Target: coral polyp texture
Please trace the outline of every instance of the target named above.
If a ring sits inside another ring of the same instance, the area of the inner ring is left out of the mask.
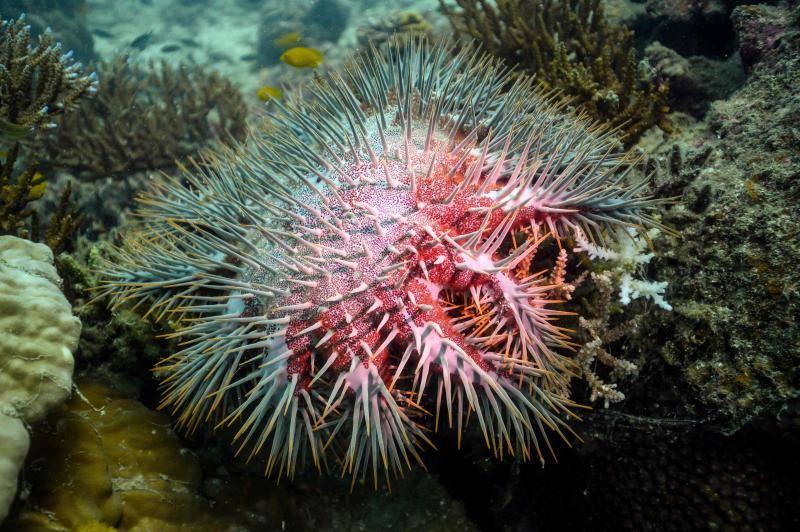
[[[515,76],[484,54],[406,39],[364,53],[283,103],[276,101],[246,145],[218,152],[176,178],[163,178],[143,200],[136,227],[131,229],[105,272],[105,287],[119,306],[134,301],[151,316],[172,322],[180,347],[155,368],[163,380],[163,403],[189,431],[204,425],[229,430],[237,449],[247,457],[263,456],[267,474],[291,476],[302,461],[362,478],[390,477],[419,461],[434,429],[451,426],[459,439],[467,422],[478,423],[489,448],[499,457],[544,460],[553,434],[572,441],[568,421],[575,406],[569,395],[570,379],[581,370],[569,355],[569,333],[557,323],[572,289],[565,279],[570,257],[562,243],[576,232],[598,244],[628,233],[615,228],[651,226],[657,201],[643,195],[644,183],[627,181],[633,163],[610,133],[563,113],[556,103],[534,90],[532,78]]]

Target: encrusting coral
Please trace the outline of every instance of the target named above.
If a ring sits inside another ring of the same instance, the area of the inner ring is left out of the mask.
[[[6,521],[0,525],[1,532],[111,532],[115,531],[204,532],[273,530],[376,530],[390,528],[401,519],[409,526],[433,531],[474,530],[460,505],[451,499],[434,477],[420,471],[413,481],[392,491],[390,508],[386,508],[387,491],[361,490],[357,498],[348,492],[346,483],[336,479],[312,476],[285,487],[237,470],[229,464],[205,463],[203,455],[186,448],[172,429],[168,415],[154,411],[119,390],[88,378],[77,378],[74,397],[56,409],[32,431],[30,453],[24,469],[25,497],[19,497]]]
[[[206,503],[196,492],[202,478],[196,459],[182,448],[164,416],[149,410],[137,401],[125,398],[113,390],[97,384],[78,382],[79,393],[57,410],[57,421],[39,426],[31,453],[36,460],[25,468],[31,492],[27,496],[34,504],[25,504],[17,515],[12,514],[8,525],[17,531],[116,530],[128,530],[138,526],[143,530],[172,530],[175,523],[186,525],[201,517],[208,530],[225,528],[207,512]]]
[[[502,0],[492,3],[482,0],[455,0],[458,8],[440,0],[442,11],[447,15],[458,34],[478,40],[487,51],[532,74],[545,87],[559,90],[592,118],[619,130],[622,141],[631,145],[653,124],[669,129],[666,119],[668,87],[646,63],[637,61],[632,32],[626,28],[609,25],[605,19],[601,0]]]
[[[174,166],[177,161],[193,155],[214,141],[233,142],[243,139],[245,133],[247,109],[240,91],[228,80],[218,73],[184,65],[172,67],[167,62],[142,68],[123,55],[116,60],[99,64],[100,81],[96,96],[83,102],[75,112],[65,115],[58,120],[58,127],[36,138],[33,145],[41,155],[45,167],[68,170],[83,179],[94,179],[146,170],[151,170]]]
[[[53,264],[53,253],[47,246],[11,236],[0,236],[0,347],[0,522],[4,518],[16,491],[17,477],[29,447],[28,425],[42,419],[49,410],[65,400],[71,392],[74,361],[72,354],[77,345],[82,323],[72,314],[70,305],[60,290],[60,279]]]
[[[323,470],[338,455],[342,473],[358,478],[401,472],[420,458],[430,430],[448,424],[459,434],[470,419],[480,424],[487,445],[497,455],[544,460],[550,430],[566,440],[574,404],[569,395],[569,381],[579,369],[563,351],[571,346],[566,331],[558,323],[569,257],[560,244],[578,231],[599,243],[615,240],[620,226],[659,226],[652,211],[661,203],[645,195],[645,181],[629,179],[633,166],[630,155],[616,150],[613,134],[566,114],[560,106],[535,91],[533,78],[513,75],[490,56],[469,49],[455,54],[446,47],[408,38],[353,58],[343,73],[331,73],[275,107],[249,144],[213,155],[180,177],[163,177],[143,199],[137,222],[127,230],[123,245],[105,268],[105,288],[119,306],[131,302],[154,318],[174,320],[180,348],[155,368],[163,380],[163,407],[178,414],[181,427],[232,427],[238,449],[251,457],[266,452],[266,473],[291,476],[304,460]]]
[[[72,52],[63,53],[60,44],[54,43],[49,33],[40,35],[36,46],[32,48],[30,30],[22,16],[17,20],[3,20],[0,24],[0,147],[4,153],[0,153],[0,229],[3,233],[38,238],[40,231],[38,218],[30,203],[40,199],[46,187],[44,176],[37,171],[36,155],[27,155],[27,167],[20,169],[15,168],[25,155],[22,142],[38,130],[52,128],[57,116],[74,107],[83,96],[93,94],[96,89],[96,74],[81,75],[81,64],[72,62]],[[59,251],[74,232],[80,220],[68,204],[71,189],[67,188],[62,195],[60,204],[44,235],[46,243]]]

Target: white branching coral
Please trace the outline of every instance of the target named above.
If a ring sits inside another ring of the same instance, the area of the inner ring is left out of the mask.
[[[641,277],[643,268],[653,257],[653,253],[647,252],[647,241],[655,238],[659,233],[658,229],[652,228],[646,234],[647,240],[632,227],[624,228],[619,227],[612,248],[601,247],[589,241],[579,228],[575,233],[577,245],[574,249],[575,252],[586,252],[590,259],[608,261],[611,265],[605,270],[619,290],[619,300],[623,305],[627,305],[633,300],[639,298],[649,298],[662,309],[670,311],[672,307],[665,299],[664,295],[668,282],[650,281]]]
[[[624,393],[617,389],[617,382],[605,382],[596,372],[595,365],[600,364],[610,370],[610,378],[615,381],[638,375],[639,369],[633,362],[616,357],[607,350],[607,346],[621,338],[636,328],[638,321],[636,317],[613,326],[610,325],[611,309],[611,297],[614,289],[609,274],[605,273],[591,273],[591,279],[597,291],[598,297],[594,311],[595,317],[589,318],[581,316],[579,320],[580,331],[586,338],[576,357],[583,376],[590,388],[590,401],[603,400],[605,409],[612,403],[620,402],[625,399]]]

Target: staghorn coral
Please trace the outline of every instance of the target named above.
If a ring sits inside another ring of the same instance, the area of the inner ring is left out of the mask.
[[[579,368],[563,351],[570,343],[557,323],[566,259],[556,248],[579,229],[592,240],[614,240],[617,226],[657,225],[650,211],[660,203],[643,195],[644,182],[628,182],[632,162],[627,153],[616,151],[613,136],[569,115],[534,90],[532,78],[513,75],[492,57],[468,49],[454,55],[445,47],[407,38],[355,58],[341,74],[331,73],[272,111],[247,145],[223,151],[179,177],[163,177],[142,201],[137,224],[129,228],[121,248],[105,268],[105,288],[119,306],[132,301],[156,319],[174,319],[181,346],[155,368],[163,380],[162,407],[177,413],[179,425],[191,431],[203,425],[230,429],[239,451],[250,457],[266,453],[265,473],[292,476],[299,463],[308,462],[323,470],[336,454],[343,473],[358,477],[399,474],[419,457],[431,428],[448,425],[460,433],[469,418],[480,424],[487,445],[498,456],[545,460],[549,430],[566,439],[570,429],[563,417],[573,415],[568,383]]]
[[[441,9],[449,18],[458,34],[479,40],[489,52],[534,75],[544,87],[558,89],[592,118],[619,130],[622,141],[631,145],[652,125],[670,128],[666,120],[668,87],[645,62],[638,62],[633,44],[633,34],[626,28],[609,25],[605,20],[601,0],[501,0],[491,3],[484,0],[456,0],[457,9],[440,0]]]
[[[73,367],[74,363],[72,353],[77,345],[82,323],[72,314],[70,305],[60,290],[61,281],[53,264],[53,253],[46,246],[11,236],[0,236],[0,347],[0,522],[4,518],[16,491],[18,473],[28,449],[28,425],[42,419],[48,411],[66,399],[71,391]]]
[[[26,21],[31,27],[31,33],[35,36],[51,31],[55,40],[63,44],[66,49],[74,51],[79,60],[88,61],[95,57],[93,36],[88,27],[88,5],[86,0],[3,0],[2,5],[2,11],[5,16],[15,18],[25,13]]]
[[[80,72],[81,65],[71,61],[72,52],[63,53],[60,43],[55,43],[49,33],[40,34],[36,47],[31,46],[30,27],[26,25],[24,15],[16,20],[3,20],[0,24],[0,135],[0,139],[14,141],[24,137],[34,129],[74,106],[82,96],[96,92],[96,75],[83,76]]]
[[[40,35],[36,47],[31,46],[30,28],[26,24],[23,16],[16,20],[3,20],[0,26],[0,146],[4,151],[0,156],[0,229],[3,233],[31,237],[38,240],[40,231],[39,222],[31,203],[41,198],[46,186],[45,177],[38,172],[36,161],[21,169],[16,168],[24,153],[21,141],[39,128],[53,128],[55,117],[76,106],[79,99],[96,91],[96,77],[94,73],[85,76],[80,73],[80,64],[72,61],[71,52],[62,53],[60,44],[54,43],[49,33]],[[68,187],[63,193],[58,207],[44,233],[44,241],[56,252],[64,248],[80,223],[80,218],[68,204],[71,192]]]
[[[617,381],[627,377],[635,377],[640,370],[633,362],[616,357],[607,350],[608,345],[619,340],[638,325],[635,317],[613,326],[610,325],[611,313],[611,297],[615,287],[608,272],[596,273],[592,272],[591,277],[597,293],[597,302],[593,310],[593,318],[579,317],[579,326],[581,334],[586,337],[576,356],[581,369],[582,377],[586,380],[590,390],[590,401],[602,399],[606,409],[611,404],[625,400],[625,394],[617,389]],[[611,370],[610,378],[613,382],[604,382],[595,370],[596,362]]]
[[[213,141],[231,142],[243,138],[246,126],[246,107],[239,91],[226,79],[216,72],[209,73],[198,67],[181,66],[174,68],[164,61],[157,67],[152,64],[147,70],[135,65],[125,56],[99,65],[100,81],[96,97],[83,103],[76,112],[64,116],[58,122],[59,127],[38,138],[34,144],[44,157],[43,163],[48,167],[67,170],[87,180],[173,166],[175,162],[193,155]]]

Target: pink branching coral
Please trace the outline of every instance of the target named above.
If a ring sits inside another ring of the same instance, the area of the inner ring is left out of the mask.
[[[470,49],[457,53],[408,38],[356,57],[341,73],[331,73],[284,104],[276,101],[259,132],[245,145],[214,156],[179,178],[164,179],[143,199],[139,225],[131,231],[107,270],[105,286],[119,304],[134,300],[149,307],[148,315],[174,320],[182,347],[156,367],[163,380],[163,406],[176,412],[183,427],[233,427],[235,445],[251,457],[264,453],[267,473],[291,476],[303,459],[323,470],[335,455],[343,472],[358,477],[398,474],[420,458],[420,449],[429,443],[429,431],[445,423],[460,432],[469,420],[477,422],[495,455],[542,459],[550,431],[567,438],[570,411],[569,380],[580,370],[564,349],[570,346],[566,331],[555,323],[571,290],[564,286],[567,256],[560,243],[579,229],[593,239],[614,238],[614,227],[655,224],[648,212],[657,202],[642,195],[643,184],[625,181],[631,162],[611,135],[563,113],[557,105],[534,90],[531,78],[515,77],[489,57]]]

